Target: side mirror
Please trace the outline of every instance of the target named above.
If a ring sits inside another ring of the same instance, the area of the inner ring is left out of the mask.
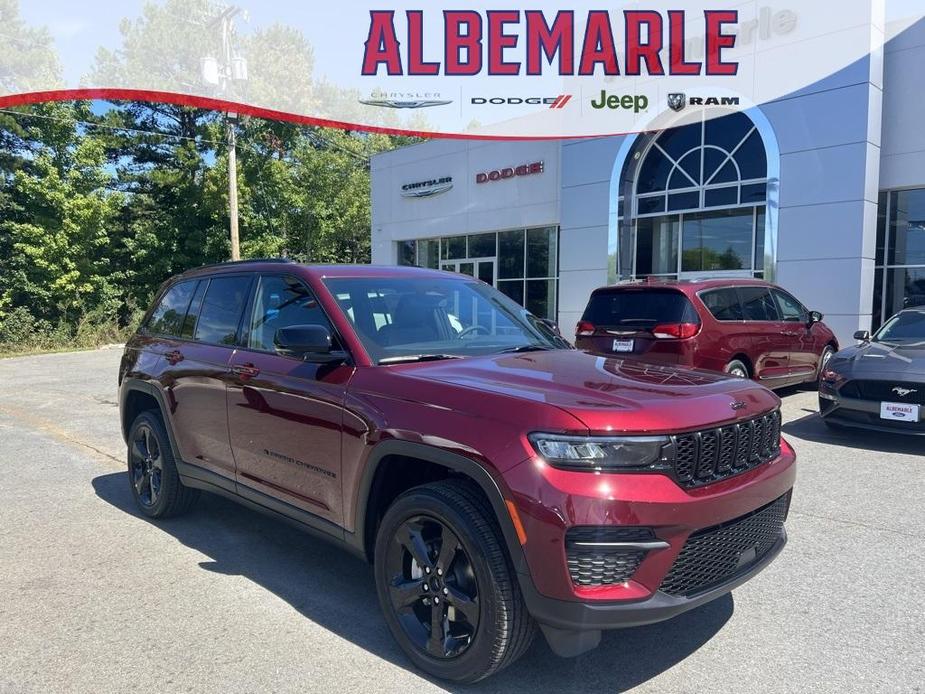
[[[853,337],[856,340],[864,342],[869,342],[871,337],[870,332],[866,330],[860,330],[855,332]]]
[[[333,350],[333,338],[330,331],[326,327],[318,325],[294,325],[277,330],[274,337],[274,345],[277,353],[283,355],[302,359],[307,362],[318,363],[328,363],[346,360],[347,356],[345,352]]]
[[[822,313],[818,311],[810,311],[809,318],[809,325],[822,322],[824,317]]]

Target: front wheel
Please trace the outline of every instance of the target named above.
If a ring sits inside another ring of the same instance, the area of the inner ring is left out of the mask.
[[[817,372],[816,379],[811,383],[818,384],[821,380],[824,372],[829,362],[836,352],[829,344],[824,349],[820,357],[818,370]]]
[[[391,633],[415,665],[432,676],[461,683],[477,682],[511,664],[525,652],[535,633],[535,624],[526,610],[517,580],[509,561],[493,513],[481,494],[467,482],[451,480],[414,488],[398,498],[386,512],[377,534],[374,570],[380,604]]]

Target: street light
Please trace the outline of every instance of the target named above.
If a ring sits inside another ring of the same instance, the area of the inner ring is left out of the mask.
[[[227,100],[234,83],[245,82],[248,74],[246,59],[232,53],[232,36],[234,32],[234,18],[240,14],[246,22],[248,18],[246,11],[234,6],[228,6],[207,26],[212,27],[220,27],[222,43],[222,55],[220,59],[210,55],[201,60],[201,72],[203,83],[217,88],[221,97]],[[228,148],[229,209],[231,260],[240,260],[236,158],[236,140],[235,127],[238,117],[237,113],[230,112],[226,113],[226,140]]]

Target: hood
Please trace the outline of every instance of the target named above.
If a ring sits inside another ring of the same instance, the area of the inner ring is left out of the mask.
[[[489,392],[557,407],[577,418],[589,429],[596,432],[617,431],[664,433],[705,428],[754,417],[779,405],[779,399],[769,390],[755,383],[707,371],[682,369],[636,361],[595,356],[576,350],[557,350],[545,352],[477,357],[415,365],[405,373],[409,376]]]
[[[891,344],[872,342],[846,348],[835,355],[829,363],[828,368],[835,370],[847,379],[856,379],[873,380],[901,378],[907,380],[925,380],[925,341],[907,344]]]

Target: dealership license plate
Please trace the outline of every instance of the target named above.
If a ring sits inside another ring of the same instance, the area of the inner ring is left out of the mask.
[[[886,420],[897,421],[919,422],[920,406],[916,404],[893,403],[883,402],[881,406],[880,418]]]
[[[633,352],[634,348],[634,339],[615,339],[613,342],[613,352],[626,353]]]

